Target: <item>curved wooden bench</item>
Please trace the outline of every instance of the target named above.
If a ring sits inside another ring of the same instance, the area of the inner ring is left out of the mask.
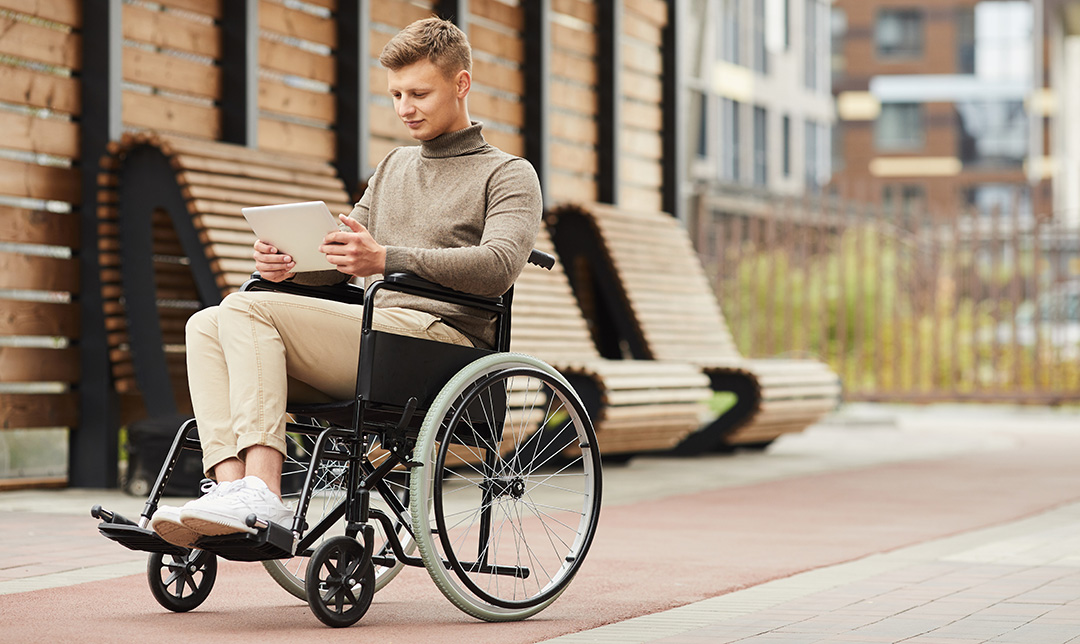
[[[800,431],[836,407],[841,391],[839,379],[826,364],[814,360],[746,359],[737,350],[715,296],[684,228],[666,213],[634,212],[599,204],[561,206],[548,213],[547,221],[563,259],[577,270],[570,277],[584,309],[596,311],[597,333],[609,352],[619,350],[636,358],[681,361],[696,364],[709,376],[714,390],[735,392],[737,404],[691,437],[681,446],[684,451],[700,451],[727,445],[768,443],[784,433]]]
[[[272,154],[234,145],[146,133],[126,136],[111,148],[107,171],[100,178],[104,208],[100,211],[104,292],[114,382],[125,403],[126,418],[145,416],[144,406],[158,413],[188,409],[183,329],[188,317],[201,307],[218,303],[224,295],[238,288],[254,270],[251,246],[255,239],[240,211],[244,206],[321,199],[335,212],[350,212],[352,200],[330,163]],[[698,427],[709,392],[707,379],[692,364],[612,361],[600,358],[561,266],[550,272],[530,265],[519,280],[515,292],[512,350],[539,356],[567,375],[583,397],[596,426],[601,451],[608,454],[669,449]],[[542,250],[555,250],[544,232],[537,244]]]

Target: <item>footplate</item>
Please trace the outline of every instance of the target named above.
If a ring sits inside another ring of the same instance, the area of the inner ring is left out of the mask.
[[[289,558],[293,556],[296,539],[291,531],[274,523],[268,523],[254,534],[245,533],[217,536],[204,536],[197,541],[195,546],[213,553],[225,559],[236,561],[259,561]]]
[[[165,541],[153,531],[133,524],[103,522],[98,527],[100,534],[132,550],[180,556],[185,556],[191,553],[189,549],[174,545]]]

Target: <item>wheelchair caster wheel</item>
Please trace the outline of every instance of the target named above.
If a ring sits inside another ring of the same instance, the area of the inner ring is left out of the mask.
[[[217,561],[214,554],[201,550],[193,550],[185,556],[171,555],[156,553],[150,555],[147,568],[149,586],[154,597],[164,608],[176,612],[187,612],[199,606],[208,596],[216,579]]]
[[[349,627],[362,618],[370,606],[375,590],[375,575],[370,555],[364,545],[356,539],[345,536],[339,536],[327,540],[313,554],[309,561],[305,579],[308,604],[317,618],[330,627]]]

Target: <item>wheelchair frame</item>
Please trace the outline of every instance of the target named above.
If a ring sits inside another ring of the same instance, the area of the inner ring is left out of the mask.
[[[133,550],[149,551],[148,573],[152,594],[167,609],[183,613],[205,601],[216,578],[216,556],[239,561],[263,561],[277,582],[307,602],[318,619],[333,627],[352,625],[366,613],[374,594],[405,565],[425,567],[445,596],[466,613],[491,622],[524,619],[544,609],[560,595],[580,567],[591,544],[599,514],[602,478],[594,431],[584,406],[568,381],[553,368],[532,357],[509,353],[513,288],[498,299],[452,291],[412,275],[397,272],[375,282],[366,289],[346,284],[322,287],[264,281],[254,274],[241,291],[267,290],[364,305],[354,399],[317,405],[289,405],[288,413],[307,422],[287,422],[287,433],[314,441],[291,526],[281,526],[250,515],[247,522],[253,532],[202,538],[190,549],[167,543],[148,527],[182,449],[200,450],[194,418],[181,425],[137,523],[97,505],[91,511],[103,535]],[[466,306],[495,315],[496,350],[464,347],[382,332],[372,329],[375,296],[384,289]],[[343,479],[344,499],[312,525],[307,523],[311,503],[328,463],[335,464],[335,480]],[[276,565],[297,555],[310,557],[302,580]],[[401,498],[387,480],[394,472],[409,478],[408,499]],[[535,502],[532,496],[546,494],[568,497],[568,507]],[[555,258],[534,249],[528,261],[550,269]],[[530,545],[527,538],[538,521],[549,544]],[[343,519],[344,535],[324,538]],[[387,509],[372,507],[371,491],[376,492]],[[465,557],[466,542],[476,542],[476,556]],[[461,499],[474,499],[475,508],[460,511]],[[376,522],[385,541],[376,553]],[[376,444],[381,451],[379,464],[369,459]],[[388,367],[409,363],[409,370]],[[411,556],[413,542],[421,556]]]

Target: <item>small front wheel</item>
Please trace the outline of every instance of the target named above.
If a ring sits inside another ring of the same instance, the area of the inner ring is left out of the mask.
[[[375,590],[375,574],[370,553],[360,541],[346,536],[339,536],[328,539],[316,549],[309,561],[305,577],[308,604],[317,618],[330,627],[348,627],[361,619],[370,606]]]
[[[217,569],[217,560],[214,554],[201,550],[193,550],[184,556],[155,553],[150,555],[147,568],[148,579],[151,592],[160,605],[173,612],[187,612],[199,606],[208,596],[216,579]]]

